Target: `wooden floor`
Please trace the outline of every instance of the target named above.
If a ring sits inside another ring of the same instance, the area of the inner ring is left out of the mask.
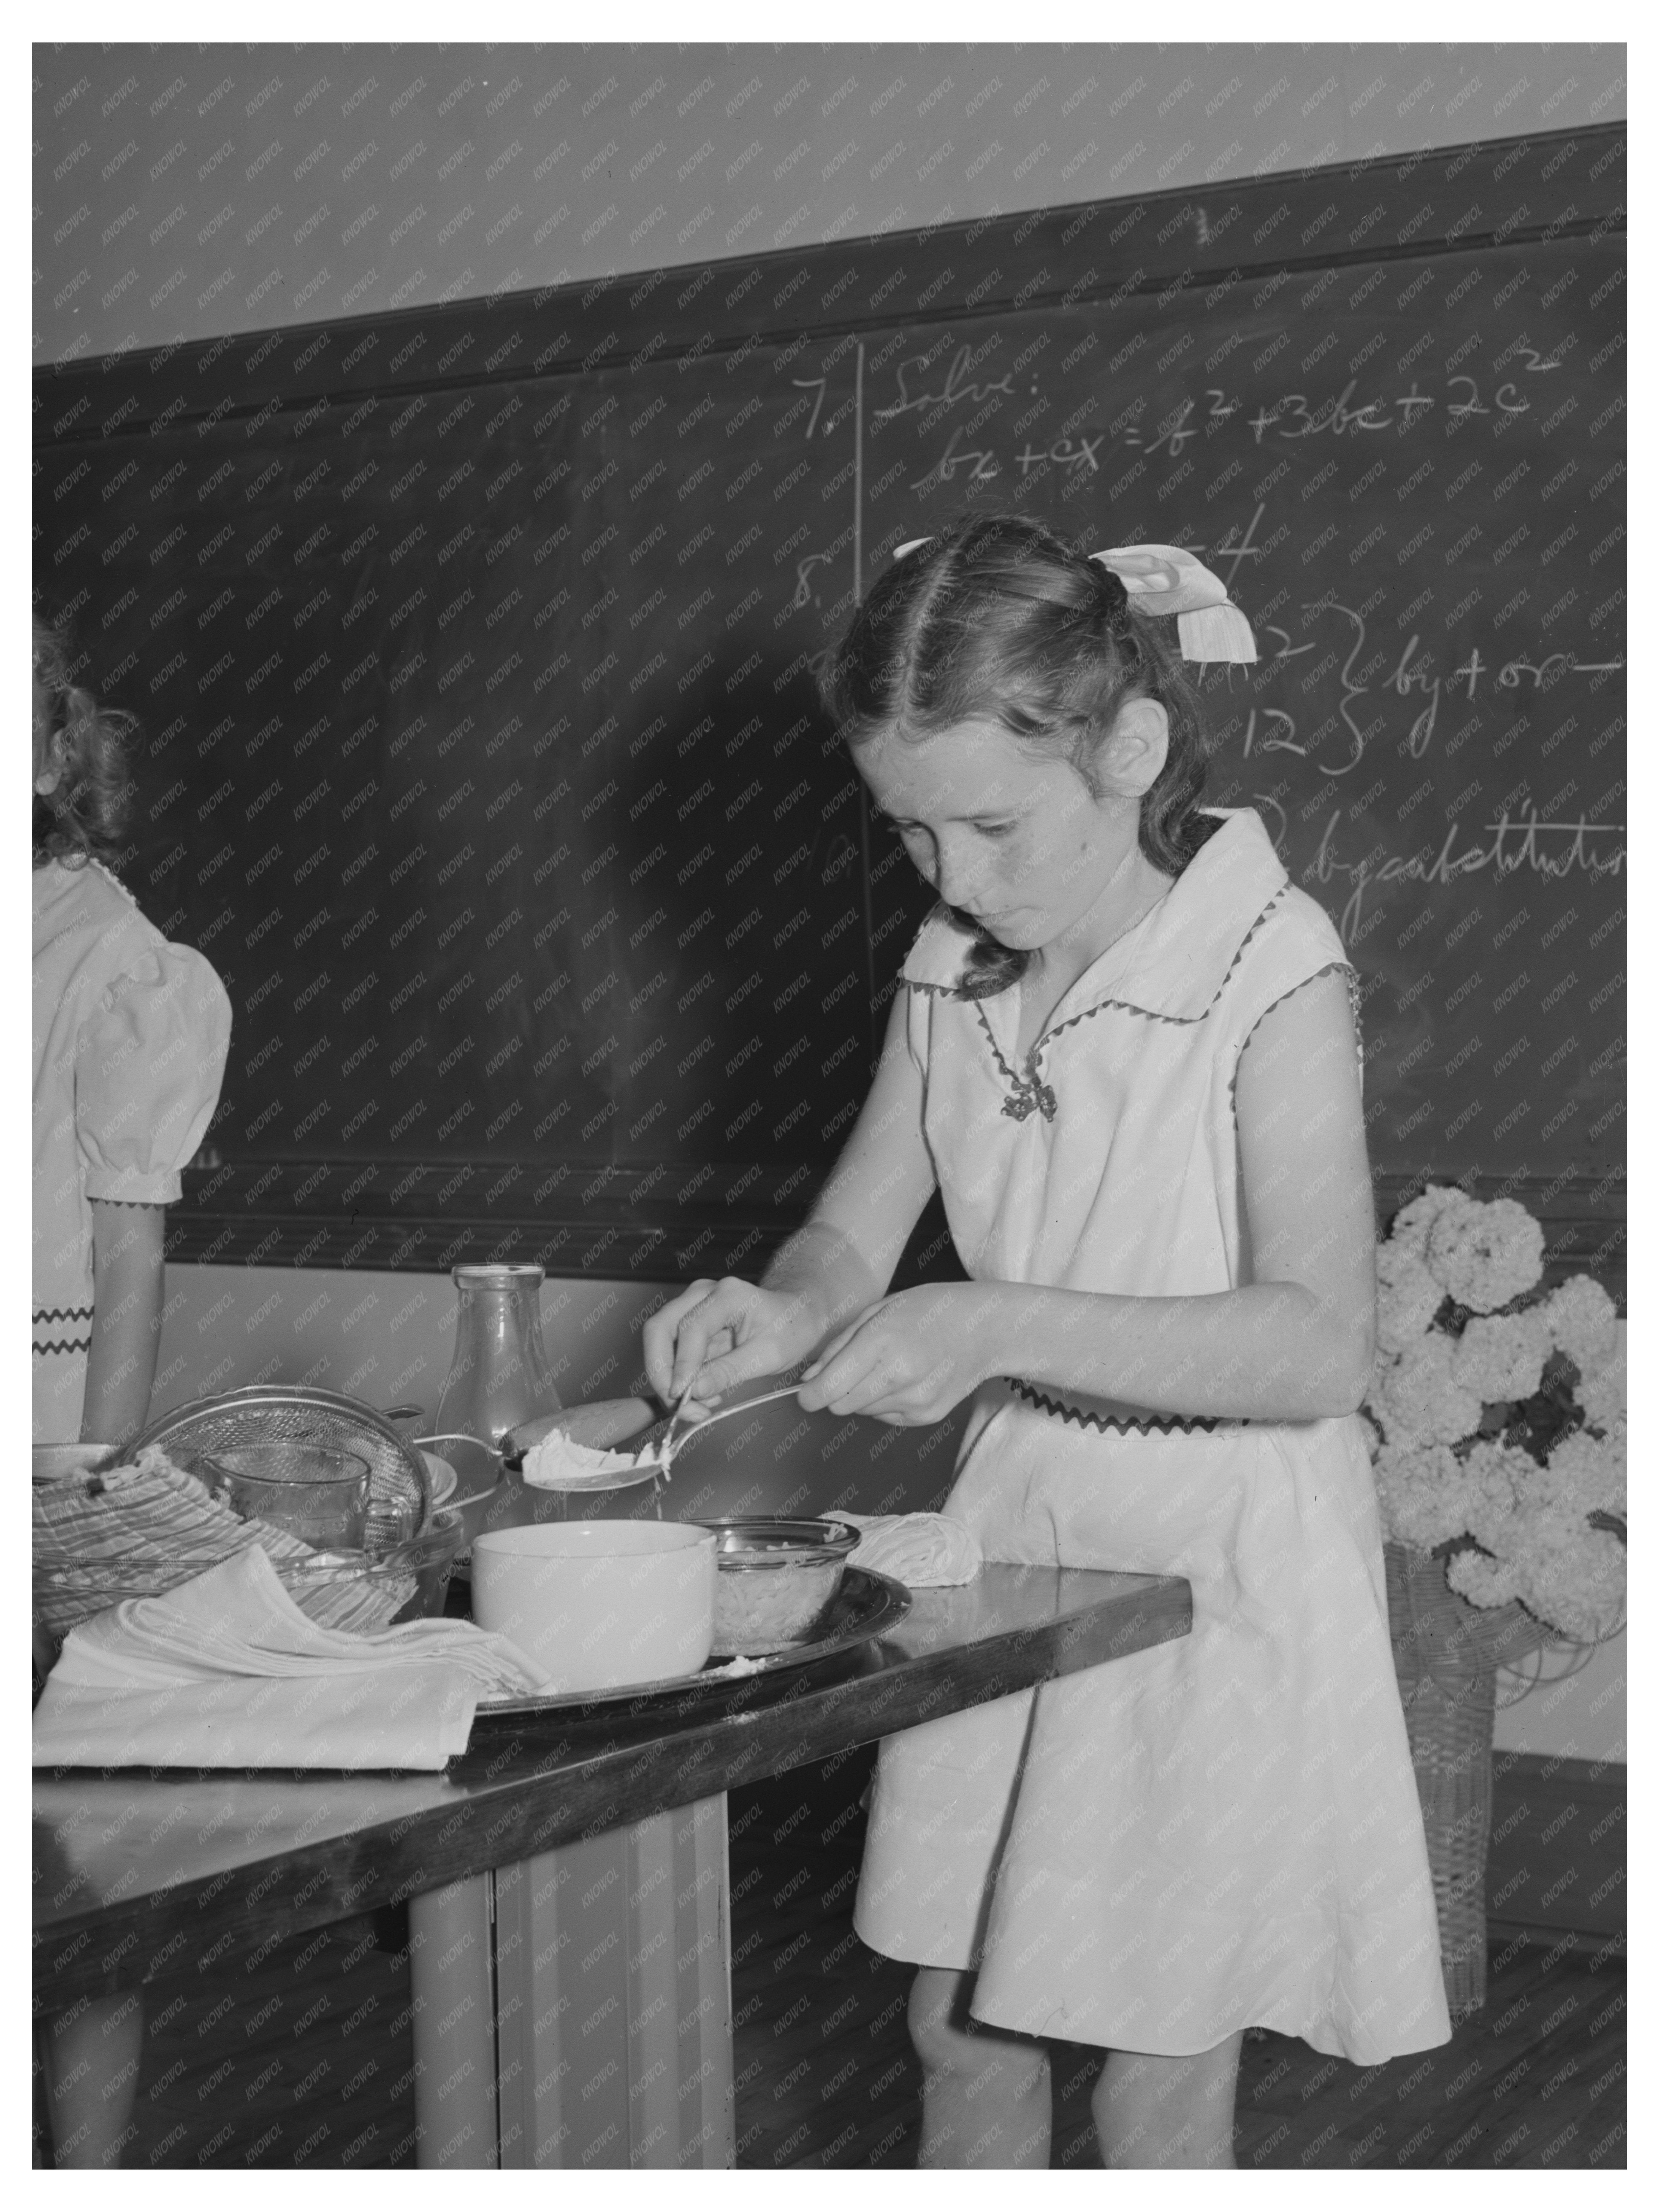
[[[1622,1948],[1514,1941],[1493,1948],[1486,2008],[1440,2051],[1365,2070],[1315,2053],[1301,2042],[1253,2030],[1245,2045],[1237,2107],[1236,2154],[1241,2168],[1622,2168],[1626,2152],[1626,1970]],[[918,2075],[903,2021],[911,1970],[867,1952],[850,1928],[872,1753],[860,1753],[731,1796],[738,2164],[748,2168],[912,2166],[916,2154]],[[214,1971],[151,1990],[137,2106],[123,2162],[139,2170],[314,2166],[374,2169],[414,2164],[413,2063],[404,1915],[392,1912],[356,1919],[274,1951],[249,1973]],[[1051,2164],[1062,2168],[1099,2166],[1087,2105],[1100,2054],[1063,2044],[1050,2047],[1057,2115]]]
[[[1626,1966],[1621,1948],[1581,1951],[1538,1941],[1492,1947],[1486,2008],[1439,2051],[1365,2069],[1318,2055],[1300,2041],[1255,2029],[1246,2039],[1236,2111],[1235,2155],[1240,2168],[1623,2167],[1626,2158]],[[731,1800],[739,2165],[755,2166],[914,2166],[919,2125],[919,2077],[902,2016],[912,1970],[867,1952],[850,1930],[850,1909],[862,1840],[861,1794],[871,1759],[860,1752],[834,1775],[769,1782]],[[1085,2046],[1049,2045],[1057,2112],[1050,2165],[1059,2168],[1100,2166],[1088,2105],[1102,2055]]]
[[[154,1987],[148,1992],[143,2055],[124,2166],[139,2170],[317,2166],[370,2169],[414,2165],[414,2079],[405,1911],[357,1917],[278,1947],[249,1972],[217,1969]],[[37,2164],[41,2120],[37,2096]]]

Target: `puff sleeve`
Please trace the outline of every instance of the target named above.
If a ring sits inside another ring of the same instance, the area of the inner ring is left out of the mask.
[[[147,947],[104,991],[97,1009],[82,1025],[77,1042],[75,1097],[76,1136],[84,1163],[84,1190],[88,1200],[166,1206],[181,1196],[180,1170],[198,1149],[219,1097],[230,1036],[232,1008],[212,966],[198,952],[162,940]]]

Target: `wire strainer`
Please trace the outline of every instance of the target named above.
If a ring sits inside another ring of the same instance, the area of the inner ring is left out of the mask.
[[[133,1458],[146,1445],[159,1445],[174,1463],[187,1468],[224,1449],[291,1442],[295,1445],[356,1453],[370,1465],[368,1549],[374,1553],[412,1538],[425,1527],[432,1510],[429,1475],[423,1458],[378,1411],[349,1397],[309,1385],[268,1385],[241,1388],[178,1406],[150,1425],[131,1449]]]

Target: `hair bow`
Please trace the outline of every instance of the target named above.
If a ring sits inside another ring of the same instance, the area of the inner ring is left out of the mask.
[[[1182,658],[1194,662],[1255,662],[1258,653],[1247,617],[1231,604],[1222,581],[1191,554],[1177,547],[1152,544],[1103,550],[1089,556],[1116,576],[1140,614],[1176,617]]]
[[[1139,614],[1176,617],[1182,657],[1188,661],[1252,663],[1258,658],[1250,623],[1231,602],[1221,580],[1191,554],[1177,547],[1149,544],[1100,550],[1089,556],[1115,575]],[[891,558],[896,562],[931,542],[930,535],[894,547]]]

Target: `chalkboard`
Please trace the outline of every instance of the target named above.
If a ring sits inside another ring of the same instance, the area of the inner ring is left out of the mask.
[[[1204,678],[1218,749],[1212,797],[1260,807],[1291,872],[1336,919],[1363,977],[1371,1155],[1386,1188],[1428,1171],[1516,1191],[1616,1268],[1623,1128],[1624,319],[1621,137],[1604,131],[1032,216],[76,368],[37,377],[37,584],[76,614],[95,685],[142,715],[141,809],[126,874],[153,919],[215,960],[238,1012],[225,1099],[179,1221],[179,1250],[418,1267],[506,1248],[561,1266],[659,1275],[746,1263],[802,1212],[859,1104],[894,971],[925,900],[896,848],[872,834],[858,785],[815,703],[812,672],[890,549],[971,503],[1019,505],[1094,543],[1171,539],[1202,550],[1255,622],[1263,659]]]

